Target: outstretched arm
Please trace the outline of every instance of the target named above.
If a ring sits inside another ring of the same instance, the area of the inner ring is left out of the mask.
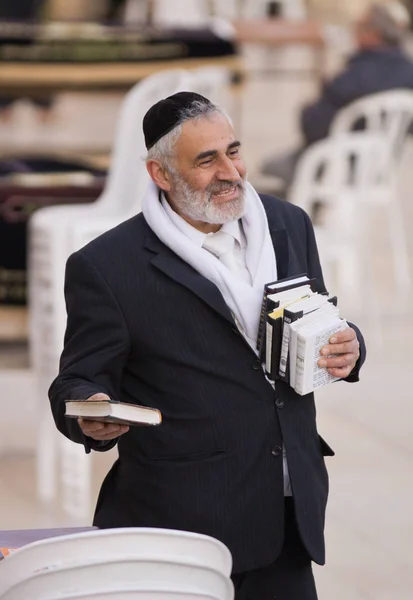
[[[75,442],[84,444],[87,452],[91,449],[106,450],[116,445],[116,438],[109,441],[96,441],[90,435],[86,435],[76,420],[65,418],[65,400],[87,399],[96,394],[105,394],[114,399],[119,399],[121,375],[129,352],[129,337],[127,328],[122,312],[114,295],[107,282],[83,251],[79,251],[71,256],[67,262],[65,282],[65,295],[68,318],[63,351],[60,363],[60,372],[50,387],[49,394],[53,415],[58,429],[66,436]]]

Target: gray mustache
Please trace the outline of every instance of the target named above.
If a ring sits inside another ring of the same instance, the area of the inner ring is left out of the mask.
[[[241,180],[237,182],[221,182],[218,184],[213,184],[208,187],[208,193],[213,194],[214,194],[226,191],[233,188],[235,186],[242,190],[244,189],[244,185],[242,181]]]

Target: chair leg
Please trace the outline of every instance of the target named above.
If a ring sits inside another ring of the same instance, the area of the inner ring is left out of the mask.
[[[358,252],[362,259],[362,268],[361,273],[362,279],[360,282],[362,297],[363,314],[365,314],[370,330],[370,338],[378,349],[384,349],[384,343],[383,320],[381,316],[379,297],[375,283],[373,269],[374,261],[370,231],[370,225],[368,211],[367,212],[367,218],[363,218],[363,245],[360,237],[360,247]]]
[[[352,250],[344,256],[340,257],[338,273],[339,277],[339,289],[344,291],[347,294],[356,291],[359,279],[358,271],[358,267],[354,251]]]
[[[86,519],[89,517],[91,508],[91,456],[86,455],[83,445],[76,444],[62,436],[60,443],[60,470],[62,497],[63,507],[66,513],[78,519]]]
[[[391,240],[393,252],[395,279],[398,289],[406,289],[410,287],[412,282],[408,254],[408,250],[403,217],[400,205],[396,197],[393,202],[389,204],[389,215]]]
[[[36,453],[37,483],[37,495],[43,501],[48,502],[52,501],[56,498],[57,490],[56,480],[57,466],[57,445],[58,434],[48,405],[41,413],[41,418],[38,425],[38,433]]]

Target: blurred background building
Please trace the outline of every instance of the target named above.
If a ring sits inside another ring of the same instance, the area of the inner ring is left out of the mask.
[[[318,393],[319,429],[337,453],[328,463],[332,483],[327,525],[328,567],[316,570],[320,600],[408,600],[413,588],[413,560],[409,551],[413,532],[412,485],[409,467],[413,456],[409,371],[413,353],[410,337],[413,333],[412,277],[413,245],[412,171],[413,145],[408,133],[413,115],[413,79],[411,25],[405,16],[412,13],[412,3],[381,2],[404,30],[400,46],[407,74],[386,97],[367,97],[367,104],[341,103],[325,139],[303,154],[287,191],[281,179],[263,174],[262,165],[269,156],[282,155],[303,144],[300,117],[303,107],[318,101],[326,84],[343,72],[356,49],[356,23],[370,11],[370,0],[203,0],[2,0],[0,4],[0,392],[0,530],[87,525],[90,521],[97,491],[108,465],[116,459],[116,451],[87,457],[53,429],[46,392],[56,370],[64,329],[63,274],[67,254],[139,210],[139,196],[146,185],[140,124],[146,107],[179,86],[204,93],[227,108],[241,137],[250,180],[259,191],[282,195],[305,208],[316,218],[317,234],[328,287],[338,295],[342,314],[362,327],[368,346],[368,358],[360,385],[335,384]],[[111,204],[114,189],[119,190],[118,204]]]

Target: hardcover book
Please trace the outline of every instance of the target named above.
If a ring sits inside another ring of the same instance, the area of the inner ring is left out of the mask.
[[[263,296],[261,308],[259,325],[256,348],[257,348],[261,360],[265,360],[266,330],[267,314],[277,307],[278,294],[287,294],[287,292],[299,286],[308,285],[314,290],[315,284],[315,280],[310,280],[306,274],[302,274],[269,283],[264,286]]]
[[[328,372],[325,368],[319,367],[317,363],[320,357],[320,349],[328,343],[331,336],[338,332],[348,328],[348,324],[336,315],[334,315],[327,319],[319,320],[309,324],[299,331],[297,337],[296,371],[294,388],[297,393],[301,395],[307,394],[319,388],[339,379]]]
[[[96,401],[82,400],[65,400],[66,410],[65,416],[71,418],[81,418],[110,423],[115,423],[129,425],[159,425],[162,421],[162,416],[159,410],[153,408],[120,402],[112,400],[100,400]]]

